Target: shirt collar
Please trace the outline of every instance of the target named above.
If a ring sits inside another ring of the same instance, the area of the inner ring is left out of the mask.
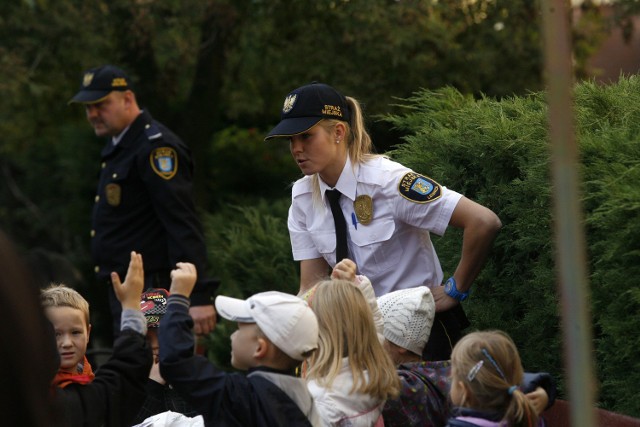
[[[357,186],[357,179],[356,179],[359,169],[359,163],[353,166],[348,155],[342,172],[334,188],[338,190],[344,196],[348,197],[351,201],[355,201]],[[321,179],[319,179],[320,191],[324,199],[325,191],[332,189]]]
[[[112,138],[112,143],[114,147],[119,144],[119,143],[122,139],[131,126],[132,122],[119,134],[113,137]],[[140,114],[135,118],[141,117],[144,110],[140,110]]]
[[[113,146],[116,146],[122,139],[130,127],[130,125],[129,125],[119,134],[113,137],[112,138],[112,142]]]

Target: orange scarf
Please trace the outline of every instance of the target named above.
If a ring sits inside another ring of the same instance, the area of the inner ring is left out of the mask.
[[[75,383],[83,385],[90,383],[95,377],[90,364],[85,355],[83,362],[77,364],[76,372],[72,372],[60,370],[57,373],[52,382],[52,386],[55,387],[63,388],[70,384]]]

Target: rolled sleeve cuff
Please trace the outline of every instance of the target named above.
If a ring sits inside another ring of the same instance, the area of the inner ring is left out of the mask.
[[[305,249],[303,250],[294,250],[293,253],[293,259],[296,261],[311,259],[321,258],[323,257],[321,253],[316,250],[312,249]]]
[[[440,210],[440,215],[438,219],[437,223],[435,227],[432,231],[437,235],[442,236],[445,234],[453,213],[458,203],[462,197],[462,194],[456,192],[443,187],[444,194],[442,202],[444,205],[443,209]]]

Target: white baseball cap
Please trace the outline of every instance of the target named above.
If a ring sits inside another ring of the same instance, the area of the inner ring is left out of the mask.
[[[272,343],[292,358],[301,361],[305,359],[304,355],[318,347],[318,324],[315,314],[304,300],[296,296],[276,291],[270,291],[256,294],[245,300],[222,296],[215,297],[215,306],[218,313],[227,320],[245,323],[255,323]]]
[[[384,319],[384,336],[389,341],[416,354],[421,355],[425,345],[429,338],[435,315],[435,302],[430,289],[424,286],[402,289],[381,296],[377,299],[378,305]]]

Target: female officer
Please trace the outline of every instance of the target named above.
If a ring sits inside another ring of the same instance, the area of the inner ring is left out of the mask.
[[[264,139],[289,138],[291,154],[305,176],[294,183],[288,223],[294,259],[301,261],[300,292],[304,292],[328,274],[331,267],[345,257],[357,263],[359,272],[370,279],[378,296],[399,289],[424,285],[430,287],[436,302],[437,316],[424,356],[432,360],[447,359],[461,329],[469,324],[458,303],[467,298],[472,283],[481,269],[501,223],[492,211],[443,186],[432,180],[382,156],[373,154],[371,140],[365,129],[361,107],[354,98],[344,96],[328,85],[315,82],[292,90],[285,99],[280,122]],[[442,287],[443,273],[429,236],[431,232],[441,236],[449,225],[463,229],[462,257],[453,275]]]

